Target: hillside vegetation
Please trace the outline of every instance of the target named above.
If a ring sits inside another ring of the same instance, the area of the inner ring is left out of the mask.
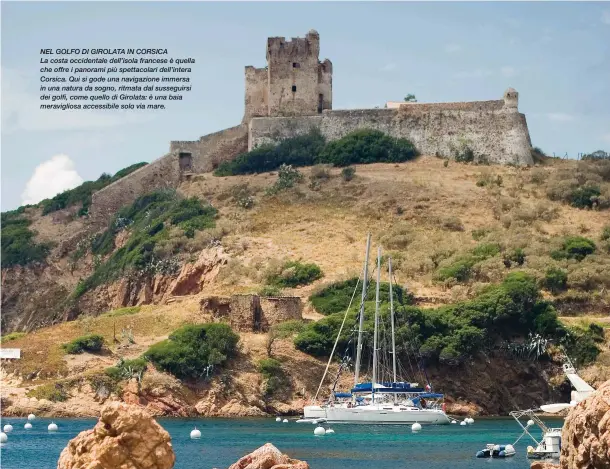
[[[512,405],[500,396],[522,396],[524,375],[539,400],[565,393],[558,366],[560,353],[567,350],[593,384],[610,374],[610,354],[605,333],[610,324],[610,160],[571,161],[548,159],[533,169],[452,162],[418,154],[412,145],[369,132],[359,132],[328,144],[313,133],[274,147],[262,147],[218,168],[216,174],[197,175],[176,190],[146,194],[118,212],[102,232],[83,235],[77,244],[60,247],[70,231],[83,229],[77,218],[52,218],[42,205],[3,215],[3,226],[22,244],[3,243],[3,340],[23,349],[24,360],[4,367],[14,380],[8,388],[16,401],[27,392],[69,404],[88,386],[110,390],[118,396],[138,393],[173,416],[181,410],[208,415],[236,412],[243,416],[298,409],[304,394],[314,393],[345,312],[361,275],[367,232],[382,249],[381,315],[385,324],[389,313],[388,257],[392,258],[399,353],[417,363],[425,363],[436,383],[463,403],[484,412],[505,411]],[[289,323],[266,334],[236,334],[203,313],[199,302],[207,296],[255,292],[267,295],[299,295],[305,303],[304,322]],[[337,351],[351,354],[358,293]],[[366,296],[365,341],[370,340],[375,292],[371,287]],[[5,253],[16,253],[21,260],[4,265]],[[60,214],[79,206],[67,202]],[[167,407],[170,394],[181,402]],[[470,390],[476,401],[466,402]]]

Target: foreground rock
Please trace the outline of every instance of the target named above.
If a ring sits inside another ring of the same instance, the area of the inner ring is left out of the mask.
[[[93,429],[82,432],[69,442],[68,446],[62,451],[58,463],[57,469],[170,469],[174,467],[175,459],[170,436],[147,412],[138,407],[116,402],[113,402],[102,407],[100,419]]]
[[[288,456],[280,452],[275,446],[270,443],[266,444],[245,456],[228,468],[231,469],[309,469],[309,466],[306,462],[289,458]]]
[[[542,461],[536,461],[531,464],[530,469],[559,469],[560,467],[559,465],[548,462]]]
[[[560,462],[561,469],[605,469],[610,468],[610,381],[606,381],[598,390],[571,410],[566,418],[562,433],[562,446]]]

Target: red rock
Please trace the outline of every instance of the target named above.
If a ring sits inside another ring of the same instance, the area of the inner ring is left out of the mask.
[[[267,443],[244,457],[229,467],[229,469],[309,469],[307,462],[293,459],[282,453],[271,443]]]

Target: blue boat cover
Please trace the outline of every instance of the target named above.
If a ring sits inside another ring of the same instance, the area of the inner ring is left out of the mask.
[[[347,398],[352,397],[352,394],[350,393],[343,393],[339,392],[341,393],[334,393],[335,397],[342,398]]]
[[[411,387],[411,384],[402,382],[396,383],[385,382],[383,383],[379,383],[377,384],[384,387],[376,387],[375,392],[391,393],[418,392],[425,392],[424,388]],[[358,383],[351,391],[352,393],[371,392],[372,390],[372,383],[368,382],[369,383]]]

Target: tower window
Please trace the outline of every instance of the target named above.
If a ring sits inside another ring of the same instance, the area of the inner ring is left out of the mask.
[[[294,63],[292,64],[293,68],[300,68],[300,64],[298,63]]]
[[[297,88],[296,85],[293,85],[292,88],[292,92],[296,92]]]

